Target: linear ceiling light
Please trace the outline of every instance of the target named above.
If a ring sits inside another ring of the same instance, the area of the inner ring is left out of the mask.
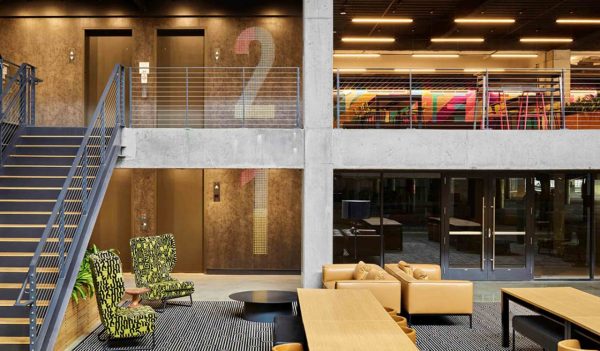
[[[558,19],[557,18],[556,23],[563,24],[600,24],[600,19],[586,18],[566,18],[564,19]]]
[[[453,21],[456,23],[467,24],[510,24],[515,23],[515,19],[505,18],[457,18]]]
[[[381,56],[380,54],[374,53],[334,53],[333,57],[338,57],[357,58],[376,58]]]
[[[393,70],[396,72],[412,72],[417,73],[430,72],[434,72],[437,70],[433,69],[424,68],[422,69],[418,68],[414,69],[401,68],[397,68]]]
[[[569,43],[573,41],[573,39],[571,38],[561,38],[541,37],[523,37],[525,38],[520,38],[520,42],[525,43]]]
[[[460,56],[457,54],[413,54],[412,57],[415,58],[457,58]]]
[[[495,53],[490,55],[493,58],[537,58],[538,56],[538,54],[528,54],[508,53]]]
[[[352,21],[354,23],[364,23],[368,24],[372,23],[385,24],[392,24],[407,23],[411,23],[414,21],[410,18],[391,18],[393,17],[388,18],[366,17],[359,17],[357,18],[353,18]]]
[[[395,38],[389,37],[343,37],[341,42],[348,42],[369,43],[390,43],[395,41]]]
[[[467,72],[486,72],[484,71],[491,72],[504,72],[505,70],[501,68],[466,68],[462,71]]]
[[[334,69],[334,72],[365,72],[368,70],[365,68],[337,68],[339,69]]]
[[[456,37],[452,38],[431,38],[431,42],[436,43],[479,43],[484,42],[484,38],[459,37]]]

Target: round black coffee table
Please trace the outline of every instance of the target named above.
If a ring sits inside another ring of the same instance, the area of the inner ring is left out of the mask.
[[[298,297],[296,292],[288,291],[263,290],[261,291],[245,291],[236,293],[229,295],[229,299],[244,302],[243,317],[245,320],[257,322],[272,323],[275,316],[282,315],[293,315],[293,310],[292,303],[297,301]]]

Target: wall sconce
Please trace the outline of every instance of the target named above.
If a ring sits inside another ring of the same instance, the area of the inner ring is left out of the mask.
[[[141,232],[146,232],[148,228],[148,221],[146,213],[142,213],[139,218],[140,224],[140,228]]]
[[[215,182],[214,184],[213,182],[213,201],[216,202],[220,202],[220,190],[221,190],[219,182]]]
[[[146,98],[147,96],[147,92],[148,76],[150,72],[150,63],[148,62],[139,62],[139,66],[140,82],[142,86],[142,98]]]
[[[219,61],[220,57],[220,48],[216,48],[215,50],[214,48],[214,59],[217,63]]]
[[[74,63],[75,59],[75,50],[74,48],[70,48],[68,53],[68,57],[69,63]]]

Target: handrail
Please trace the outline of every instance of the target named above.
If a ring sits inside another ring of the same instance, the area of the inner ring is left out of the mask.
[[[79,249],[84,242],[90,213],[103,185],[103,175],[112,168],[111,159],[115,152],[121,127],[124,125],[125,103],[124,95],[125,85],[125,69],[121,66],[116,64],[102,94],[62,188],[30,264],[26,279],[23,283],[15,304],[19,306],[30,306],[30,350],[42,350],[48,346],[50,335],[55,327],[52,323],[61,317],[61,299],[70,296],[72,277],[69,271],[79,267],[81,259]],[[56,268],[58,274],[48,272],[53,270],[39,268]],[[37,304],[38,300],[49,301],[49,304]],[[29,294],[28,299],[24,299],[27,291]]]
[[[334,69],[333,101],[335,108],[333,123],[337,128],[402,128],[540,130],[571,129],[600,129],[600,68],[576,68],[564,69],[554,68],[426,69],[421,68],[391,69],[366,68],[355,71],[351,69]]]
[[[0,86],[0,163],[2,165],[6,156],[5,150],[25,126],[35,125],[35,86],[42,81],[35,77],[36,68],[29,64],[25,63],[17,65],[0,57],[0,67],[2,78]],[[7,71],[14,70],[14,74],[10,75]]]

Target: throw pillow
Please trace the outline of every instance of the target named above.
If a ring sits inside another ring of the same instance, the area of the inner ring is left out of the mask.
[[[367,275],[366,280],[385,280],[385,275],[384,271],[376,269],[371,269]]]
[[[354,271],[353,274],[353,280],[362,280],[366,279],[370,269],[370,267],[362,261],[360,261],[356,266]]]
[[[428,276],[426,272],[423,270],[419,268],[416,268],[413,273],[413,277],[418,280],[428,280]]]

